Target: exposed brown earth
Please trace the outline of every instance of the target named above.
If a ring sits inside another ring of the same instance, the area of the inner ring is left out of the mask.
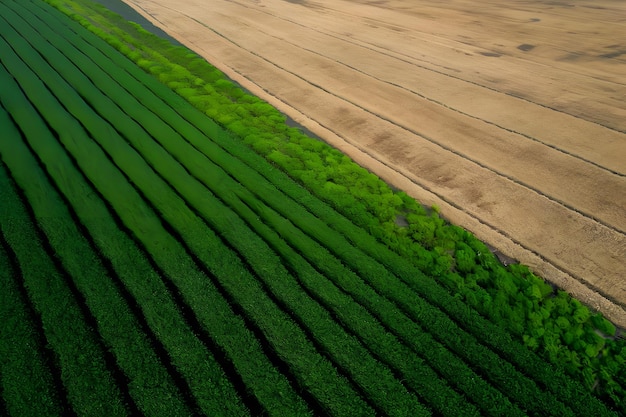
[[[447,219],[466,228],[502,252],[530,266],[537,273],[608,316],[621,327],[626,327],[626,3],[618,0],[523,1],[345,0],[124,0],[150,20],[233,78],[378,175],[426,204],[437,204]]]

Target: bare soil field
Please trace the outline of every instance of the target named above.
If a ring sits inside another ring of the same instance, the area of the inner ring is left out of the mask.
[[[240,83],[367,168],[424,203],[438,205],[445,218],[469,230],[501,252],[530,266],[535,272],[605,314],[621,327],[626,327],[626,3],[618,0],[509,1],[359,0],[123,0],[148,19]]]

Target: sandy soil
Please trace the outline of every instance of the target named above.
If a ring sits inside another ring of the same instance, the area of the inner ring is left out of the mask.
[[[626,3],[618,0],[511,1],[357,0],[124,0],[157,26],[191,48],[254,93],[261,96],[367,168],[426,204],[438,204],[446,218],[464,227],[505,254],[531,266],[534,271],[604,313],[621,327],[626,327]]]

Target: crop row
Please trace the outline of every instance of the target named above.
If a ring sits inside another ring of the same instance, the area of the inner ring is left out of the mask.
[[[81,307],[63,273],[55,263],[50,249],[41,238],[41,234],[32,222],[27,211],[6,177],[6,170],[2,169],[2,182],[3,204],[10,208],[10,215],[1,217],[2,231],[19,267],[25,288],[41,321],[47,343],[54,352],[55,359],[63,370],[63,381],[70,402],[76,407],[93,414],[97,412],[113,415],[126,415],[123,395],[114,383],[114,377],[105,360],[105,349],[90,329]],[[5,389],[4,397],[8,404],[9,410],[15,409],[19,412],[37,413],[48,401],[36,401],[32,404],[24,403],[27,398],[35,398],[31,393],[25,398],[18,395],[8,396]],[[54,212],[37,213],[45,219],[54,220]],[[6,78],[2,76],[2,96],[5,97]],[[44,205],[47,200],[44,196],[39,196],[38,200]],[[27,383],[25,387],[26,392],[34,388]],[[100,399],[105,397],[111,399],[104,404]],[[2,144],[12,144],[3,138]]]
[[[106,115],[111,119],[119,120],[119,127],[128,138],[132,133],[132,142],[152,164],[154,168],[158,167],[163,177],[173,182],[180,193],[185,195],[187,201],[203,212],[207,221],[216,222],[215,212],[221,213],[224,209],[219,206],[211,206],[211,200],[206,190],[199,186],[193,187],[193,178],[185,178],[185,173],[177,167],[163,150],[157,147],[151,139],[138,129],[132,131],[124,130],[132,126],[132,121],[121,114]],[[392,413],[392,410],[402,410],[401,399],[394,398],[395,392],[401,392],[400,386],[394,387],[395,383],[390,374],[388,378],[390,386],[386,387],[379,385],[383,381],[384,369],[380,368],[376,373],[376,378],[363,381],[363,385],[367,383],[374,386],[368,394],[374,396],[385,389],[387,391],[388,413]],[[65,74],[66,78],[71,76],[75,86],[78,85],[78,91],[87,95],[87,100],[101,110],[105,109],[110,110],[115,107],[109,106],[98,106],[97,98],[92,95],[96,91],[86,91],[87,84],[80,85],[80,74]],[[245,251],[256,256],[247,255],[263,273],[269,269],[267,260],[271,258],[271,252],[266,250],[262,257],[259,251]],[[317,327],[316,338],[321,341],[330,341],[332,334],[328,334],[333,328],[333,320],[327,319],[326,321],[330,327],[323,328]],[[151,178],[146,176],[146,181],[131,175],[131,180],[140,185],[143,190],[159,182],[157,177]],[[359,370],[362,361],[355,361],[353,357],[345,366],[349,369],[356,368],[354,375],[358,376],[370,374]],[[166,126],[157,126],[158,130],[164,134],[156,134],[161,139],[166,137],[171,138],[173,132],[167,131]],[[232,229],[238,218],[232,215],[225,224]],[[114,150],[114,154],[129,153],[119,143]],[[360,355],[367,366],[376,368],[376,362],[368,361],[367,356]],[[357,355],[349,355],[346,351],[349,340],[344,338],[346,342],[342,347],[346,359]],[[337,344],[326,342],[326,349],[336,349]],[[90,133],[98,140],[99,129],[94,129]],[[79,117],[84,123],[88,124],[87,118],[84,114]],[[137,167],[141,168],[141,163],[137,160],[133,170],[138,171]],[[60,57],[53,57],[55,65],[62,61]],[[124,171],[132,174],[129,166],[125,166]],[[144,120],[143,126],[149,125],[150,121]],[[64,91],[63,96],[70,95],[70,91]],[[284,297],[283,293],[276,291],[279,297]],[[266,310],[273,310],[268,303]],[[335,332],[337,337],[342,337],[340,333]],[[151,120],[153,126],[158,121]],[[249,245],[250,239],[244,239]],[[254,234],[249,237],[254,240]],[[262,300],[256,300],[259,305]],[[56,70],[64,71],[60,67]],[[148,172],[147,168],[141,172]],[[358,345],[354,345],[358,352]],[[409,406],[413,409],[417,405]],[[298,304],[290,306],[295,308]],[[242,230],[235,227],[234,230]],[[308,307],[314,308],[313,304]],[[377,398],[382,401],[383,397]],[[108,146],[103,143],[104,148]]]
[[[172,163],[172,159],[147,136],[137,128],[131,132],[127,131],[123,133],[133,134],[131,143],[152,163],[153,168],[158,169],[165,179],[169,180],[174,184],[177,191],[184,195],[188,203],[201,212],[207,221],[216,222],[216,218],[222,217],[223,208],[218,205],[212,205],[211,197],[203,187],[193,182],[193,178],[187,178],[185,172],[178,166]],[[148,168],[142,169],[142,161],[136,160],[131,170],[130,165],[123,164],[123,170],[129,174],[131,180],[140,186],[140,187],[154,203],[158,204],[157,198],[169,198],[172,202],[174,197],[173,193],[160,192],[160,196],[146,190],[150,187],[163,190],[167,189],[167,184],[158,184],[162,181],[155,175],[145,175],[150,173]],[[121,143],[117,143],[115,147],[101,142],[104,147],[112,153],[112,157],[116,160],[116,155],[128,155],[129,151]],[[254,257],[256,263],[267,271],[271,254],[266,251],[264,257],[260,256]],[[132,126],[132,121],[121,114],[117,114],[115,121],[119,120],[119,126],[122,131]],[[241,230],[236,225],[238,218],[231,216],[226,224],[235,230]],[[92,103],[96,103],[97,99],[87,91],[79,87],[79,91],[88,94]],[[265,312],[275,310],[268,300]],[[323,341],[326,336],[323,332],[319,332],[317,336]],[[98,140],[98,130],[94,128],[91,133]],[[180,224],[181,210],[177,214],[176,222]],[[201,223],[196,223],[197,230],[202,230]],[[198,245],[203,244],[194,239],[193,243]],[[262,304],[262,299],[258,299],[256,304]],[[166,132],[168,137],[172,132]],[[99,109],[105,109],[104,105]],[[105,108],[111,110],[111,106]],[[256,286],[252,282],[251,287]],[[320,364],[319,368],[324,369]],[[276,312],[276,316],[280,315]]]
[[[0,295],[0,356],[3,360],[0,364],[0,374],[2,383],[3,403],[6,413],[13,415],[33,416],[38,415],[61,415],[62,400],[57,388],[58,379],[49,366],[50,359],[42,348],[42,334],[41,317],[29,303],[16,252],[11,247],[7,239],[23,239],[15,236],[11,230],[29,230],[30,225],[19,223],[17,210],[22,208],[15,194],[14,186],[9,182],[4,163],[0,167],[0,196],[3,203],[0,209],[0,218],[5,219],[0,226],[0,276],[2,288]],[[0,112],[0,126],[3,132],[10,132],[11,122],[3,108]]]
[[[73,96],[71,89],[63,89],[64,83],[54,77],[55,73],[46,74],[45,62],[33,62],[38,70],[39,76],[45,77],[52,75],[57,96],[63,97],[63,104],[71,111],[75,111],[80,120],[85,124],[96,140],[113,152],[112,158],[117,161],[124,160],[129,163],[124,164],[125,172],[131,176],[153,200],[166,217],[173,219],[173,226],[178,228],[190,244],[197,247],[203,262],[211,263],[210,268],[216,268],[215,259],[207,259],[205,253],[218,254],[224,251],[224,247],[217,242],[213,242],[214,248],[206,247],[210,242],[202,224],[184,205],[172,191],[162,192],[169,189],[166,184],[160,184],[158,178],[148,169],[142,169],[145,162],[131,157],[133,154],[121,139],[113,143],[111,136],[103,137],[102,133],[114,134],[103,125],[97,125],[97,120],[76,105],[78,98]],[[310,390],[339,393],[339,403],[351,401],[358,403],[357,397],[345,389],[341,378],[332,377],[336,373],[324,364],[324,360],[320,358],[309,363],[301,358],[302,356],[310,360],[318,356],[310,351],[310,344],[303,339],[303,334],[272,304],[271,300],[264,301],[263,292],[258,288],[258,284],[252,281],[245,292],[242,288],[232,288],[236,284],[241,284],[241,280],[247,275],[243,269],[239,271],[235,270],[228,270],[228,280],[239,279],[238,283],[229,282],[231,292],[236,290],[236,297],[240,299],[253,298],[242,304],[251,305],[253,299],[254,320],[266,324],[266,330],[274,339],[278,336],[286,337],[287,343],[283,348],[285,356],[293,359],[292,366],[308,368],[315,364],[306,375],[310,378],[319,378]],[[110,180],[111,176],[103,176],[104,160],[98,165],[98,159],[92,152],[91,156],[74,154],[77,160],[82,160],[99,169],[98,175],[104,180]],[[231,258],[231,262],[226,262],[227,267],[236,266],[237,262],[226,252],[216,258],[221,260]],[[66,117],[64,121],[60,115],[56,115],[58,119],[48,120],[51,124],[64,122],[66,128],[72,122]],[[77,143],[64,142],[72,151],[77,152]],[[362,414],[365,409],[360,411],[354,410],[358,414]],[[185,219],[184,214],[187,210],[189,216]],[[20,74],[28,74],[22,68]],[[184,220],[193,225],[184,224]]]
[[[145,207],[145,203],[138,202],[137,198],[125,200],[128,195],[121,192],[125,188],[120,185],[125,184],[129,187],[125,178],[119,172],[115,173],[101,151],[98,154],[98,148],[86,142],[82,144],[83,148],[82,150],[83,154],[73,155],[91,166],[92,170],[99,172],[99,180],[95,183],[101,187],[106,187],[106,192],[110,203],[114,204],[117,202],[127,205],[121,209],[127,208],[134,203],[138,203],[135,210],[123,211],[117,211],[123,213],[129,213],[124,220],[130,220],[134,218],[140,221],[139,225],[133,223],[133,231],[137,231],[137,226],[151,226],[143,230],[144,243],[148,239],[153,241],[159,237],[159,229],[161,229],[160,236],[164,237],[166,241],[156,241],[156,245],[163,245],[160,250],[162,256],[156,258],[163,262],[168,262],[174,264],[185,260],[185,254],[178,257],[171,257],[176,254],[174,250],[176,243],[172,242],[167,242],[169,235],[160,227],[158,218],[154,218],[152,222],[145,218],[146,214],[150,212],[149,208]],[[262,375],[265,371],[269,376],[249,385],[257,388],[261,391],[267,391],[271,388],[280,390],[285,383],[270,376],[277,373],[266,369],[260,364],[268,363],[260,351],[254,355],[254,343],[250,343],[244,350],[239,346],[234,346],[230,349],[235,352],[241,357],[248,354],[249,360],[243,359],[244,366],[250,375]],[[227,396],[215,398],[217,391],[210,390],[206,383],[211,377],[204,379],[202,373],[196,371],[194,375],[188,380],[198,382],[198,392],[204,396],[208,396],[212,398],[211,402],[222,404],[227,406],[231,406]],[[236,320],[226,320],[222,317],[220,322],[216,324],[216,320],[210,320],[215,324],[220,326],[223,337],[231,338],[235,335],[234,330],[238,328],[243,329],[241,323],[237,326],[236,316],[231,312],[231,316]],[[67,131],[69,126],[72,126],[72,120],[62,115],[55,115],[48,120],[55,127]],[[299,402],[294,398],[290,398],[289,392],[290,390],[283,387],[285,399],[287,403],[287,413],[292,414],[297,412]],[[178,269],[173,276],[177,276],[179,280],[189,275],[189,271],[181,270],[170,265],[166,272]],[[79,131],[75,121],[73,121],[76,126],[74,132],[70,131],[69,137],[73,133],[73,139],[77,140],[81,136],[85,139],[89,139],[84,133]],[[210,310],[205,306],[203,307],[204,313],[204,318],[212,316],[215,312],[215,305],[212,305]],[[75,146],[71,149],[75,152],[80,152],[78,149],[81,144],[77,142],[75,143],[65,142],[66,147],[69,144]],[[250,334],[247,338],[244,333],[240,338],[235,338],[235,340],[241,340],[242,344],[250,340]],[[176,348],[181,354],[188,355],[191,353],[184,350],[185,345]],[[42,111],[48,108],[55,108],[62,109],[60,104],[42,107]],[[228,307],[224,305],[224,301],[215,300],[215,304],[220,305],[227,311]],[[100,164],[97,157],[84,157],[91,152],[95,155],[103,155],[100,159]],[[44,102],[42,96],[38,96],[37,101],[43,104],[53,104]],[[199,360],[202,364],[202,354],[195,359],[192,354],[190,359]],[[176,331],[171,334],[166,333],[166,337],[176,337]],[[118,178],[120,182],[107,181],[112,178]],[[153,405],[158,405],[160,401],[155,401],[153,396],[152,401]],[[21,74],[28,74],[27,70],[21,69]],[[206,277],[199,276],[196,278],[206,281]],[[203,285],[199,288],[206,290],[207,285]],[[187,259],[187,263],[193,264],[193,261]],[[258,370],[252,370],[253,367],[258,367]],[[199,289],[196,284],[195,292]],[[214,413],[207,412],[208,416]],[[34,95],[36,89],[32,89]],[[236,405],[236,401],[231,403]],[[203,302],[208,301],[204,298]],[[119,210],[121,207],[115,207]],[[36,79],[35,76],[30,78]],[[55,126],[58,122],[59,126]],[[158,303],[159,300],[154,300]]]
[[[422,271],[435,276],[453,292],[461,295],[467,303],[499,325],[504,326],[529,347],[550,360],[565,367],[569,373],[585,381],[588,386],[619,403],[622,396],[624,381],[619,370],[626,354],[622,342],[604,339],[597,334],[596,329],[607,335],[613,335],[616,329],[607,321],[561,291],[554,295],[550,287],[522,266],[513,265],[505,269],[482,243],[461,229],[447,224],[435,214],[429,215],[403,194],[394,194],[377,179],[325,145],[306,138],[299,132],[284,125],[284,119],[274,110],[238,90],[215,69],[184,48],[174,48],[133,25],[114,17],[95,6],[76,1],[85,7],[84,13],[100,24],[104,31],[82,21],[89,27],[212,117],[243,138],[258,151],[361,225],[368,228],[395,251],[409,256]],[[409,224],[406,228],[395,225],[396,215],[405,215]]]
[[[159,365],[148,340],[144,336],[145,326],[133,319],[128,307],[112,283],[121,276],[127,289],[132,292],[146,319],[165,345],[160,345],[153,334],[152,341],[161,352],[166,351],[186,379],[196,384],[195,393],[204,394],[197,399],[202,409],[208,414],[222,409],[222,405],[212,397],[217,391],[234,406],[238,403],[229,390],[227,382],[212,358],[204,352],[204,348],[186,327],[180,314],[171,301],[164,297],[163,285],[154,274],[147,274],[145,260],[133,255],[134,251],[128,239],[120,239],[115,233],[115,223],[103,221],[107,218],[104,207],[91,190],[79,181],[68,157],[42,122],[36,125],[37,115],[33,110],[19,118],[18,109],[29,109],[25,98],[18,102],[19,91],[14,88],[10,93],[16,102],[9,103],[26,136],[57,183],[61,183],[75,207],[82,211],[81,215],[100,244],[100,248],[111,260],[115,274],[110,274],[99,264],[74,226],[74,221],[64,209],[63,203],[51,192],[46,202],[49,211],[52,206],[59,214],[54,218],[58,228],[45,231],[57,253],[64,254],[63,262],[69,275],[77,279],[93,281],[77,283],[99,325],[99,333],[110,343],[117,359],[130,381],[129,392],[138,403],[142,399],[139,408],[149,414],[157,414],[158,410],[176,415],[186,415],[190,412],[179,404],[168,410],[168,402],[156,403],[154,397],[169,398],[175,404],[182,401],[170,378]],[[7,144],[3,152],[12,168],[14,176],[24,184],[37,190],[46,190],[44,181],[35,182],[32,177],[38,166],[33,158],[28,159],[28,150],[18,141]],[[63,108],[51,101],[46,101],[44,94],[39,102],[49,121],[64,125],[60,135],[77,133],[70,128],[72,121],[54,110]],[[26,86],[22,77],[22,87],[31,92],[37,91],[38,85]],[[216,381],[209,395],[205,381]],[[24,73],[28,73],[25,68],[17,68]],[[234,407],[233,414],[240,414]],[[154,284],[147,280],[152,276]],[[110,279],[102,280],[107,275]]]
[[[214,188],[222,186],[222,189],[228,189],[232,191],[233,189],[237,189],[236,184],[229,184],[223,176],[216,175],[216,172],[208,172],[207,168],[211,164],[202,163],[202,161],[197,161],[199,162],[194,166],[201,167],[205,174],[204,176],[205,180],[212,181]],[[173,137],[172,132],[167,132],[167,127],[163,126],[156,126],[156,132],[165,132],[167,133],[166,137],[171,139]],[[267,259],[271,256],[267,254],[267,257],[261,259],[258,263],[262,269],[267,269]],[[444,406],[450,407],[456,405],[448,399],[448,400],[443,399],[439,404],[440,406]],[[174,143],[171,147],[174,151],[178,150],[185,149],[182,143]],[[427,386],[423,382],[423,377],[421,387],[436,388],[431,381]],[[245,244],[246,241],[253,240],[254,236],[250,237],[245,237],[239,245]],[[253,248],[244,252],[257,254],[260,250]],[[229,228],[232,228],[232,223],[236,220],[231,220],[233,221],[228,222]],[[443,391],[438,394],[442,397],[445,393],[445,391]],[[384,350],[379,352],[380,355],[385,355]],[[273,275],[273,280],[267,282],[273,282],[277,275]],[[132,106],[126,110],[132,112]],[[180,178],[180,175],[175,175],[174,178]],[[412,380],[420,381],[419,377]],[[381,331],[378,333],[383,335],[385,334]],[[296,302],[295,307],[300,306]],[[397,360],[396,363],[400,363],[402,361]],[[80,67],[84,69],[84,65]],[[310,306],[309,310],[313,308]],[[404,366],[406,370],[406,363]],[[216,210],[220,210],[217,207]],[[206,205],[204,208],[207,209]],[[284,273],[281,275],[285,275]],[[457,404],[459,403],[457,400]],[[344,349],[345,351],[345,344]]]
[[[212,165],[207,161],[200,160],[193,166],[202,168],[199,170],[199,175],[205,179],[205,182],[211,182],[214,189],[220,187],[231,191],[235,190],[238,194],[245,190],[240,190],[241,186],[228,177],[225,177],[214,171],[209,171],[208,168]],[[439,404],[440,407],[456,407],[457,410],[464,408],[459,400],[456,404],[449,399],[450,395],[445,395],[445,390],[442,390],[439,394],[440,399]],[[179,141],[179,142],[174,143],[170,146],[170,150],[184,157],[185,143]],[[175,136],[174,132],[168,131],[168,126],[158,126],[156,130],[155,135],[159,136],[159,132],[164,132],[167,139],[171,144],[171,138]],[[425,383],[426,378],[417,379],[420,387],[425,388],[436,389],[436,386],[431,382]],[[135,104],[125,109],[131,116],[136,113],[137,105]],[[402,365],[396,365],[405,368],[403,369],[408,369],[406,363],[402,364],[402,361],[399,356],[395,363]],[[298,255],[283,254],[284,259],[295,259]],[[234,164],[231,169],[238,171],[243,167]],[[377,333],[384,339],[385,334],[384,330],[380,329]],[[155,106],[157,110],[162,110],[167,109],[170,107],[162,106]],[[385,356],[385,349],[380,349],[378,353],[383,356]],[[467,394],[473,394],[478,390],[474,387]],[[84,62],[81,67],[84,71],[87,66]],[[249,204],[254,204],[253,200],[248,199]],[[376,337],[370,337],[370,340],[377,340]],[[472,375],[474,374],[468,369],[465,370]],[[107,90],[112,95],[112,90],[111,88]],[[124,79],[116,76],[116,80]],[[493,391],[493,388],[487,387],[487,389]],[[101,75],[98,79],[104,79]],[[435,380],[438,378],[434,375]],[[216,154],[215,150],[212,154]],[[189,155],[193,155],[190,151]],[[441,362],[442,366],[445,362]],[[433,375],[431,375],[431,379],[433,379]],[[493,393],[489,396],[493,397]],[[453,393],[451,397],[455,397]],[[115,74],[120,76],[122,74]],[[261,181],[259,185],[263,184]],[[247,167],[248,171],[251,170]],[[315,289],[315,286],[311,287]],[[473,395],[469,396],[473,398]],[[191,168],[192,172],[193,168]]]

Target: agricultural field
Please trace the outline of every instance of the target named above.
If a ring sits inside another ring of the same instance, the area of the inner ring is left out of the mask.
[[[439,206],[446,217],[558,285],[626,327],[626,91],[624,80],[626,45],[625,4],[617,1],[481,1],[479,7],[474,1],[350,0],[238,0],[217,2],[208,8],[205,1],[127,0],[142,15],[249,89],[282,110],[365,167],[422,202]]]
[[[609,416],[624,413],[618,398],[623,392],[626,349],[614,325],[562,291],[558,292],[521,265],[501,266],[485,245],[467,232],[440,219],[436,208],[426,210],[404,193],[391,191],[384,182],[321,142],[306,138],[268,104],[243,92],[189,50],[169,46],[86,1],[0,0],[0,317],[0,416],[88,416],[324,416],[525,416]],[[406,252],[407,232],[429,238],[432,248],[409,244],[424,256],[418,259]],[[515,312],[539,322],[536,329],[510,319]],[[466,298],[491,306],[488,312],[478,312]],[[389,229],[385,220],[402,218],[407,225]]]

